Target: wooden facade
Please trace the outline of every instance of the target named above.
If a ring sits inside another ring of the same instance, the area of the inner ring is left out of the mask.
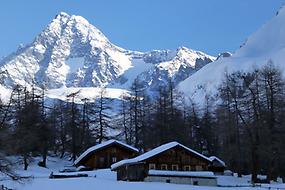
[[[224,162],[218,158],[214,156],[213,156],[211,157],[210,158],[212,163],[211,164],[209,167],[209,170],[215,173],[215,174],[222,175],[223,175],[226,168],[226,166]]]
[[[77,167],[81,166],[85,166],[87,168],[95,169],[99,169],[110,168],[111,165],[121,160],[132,158],[138,155],[138,151],[135,150],[135,148],[131,148],[128,146],[124,146],[124,144],[117,141],[112,141],[112,143],[107,143],[106,145],[99,148],[98,149],[94,148],[94,150],[86,153],[74,164]]]
[[[144,180],[147,176],[148,175],[148,171],[146,167],[145,163],[139,162],[138,163],[134,163],[126,164],[122,166],[116,170],[117,172],[117,180],[124,181],[144,181]]]
[[[187,150],[180,146],[176,146],[159,154],[149,158],[145,160],[144,161],[148,167],[148,169],[156,170],[160,170],[181,171],[207,171],[210,163],[210,161],[200,157]]]
[[[112,165],[112,170],[117,171],[117,180],[142,181],[147,175],[149,170],[159,170],[182,171],[208,171],[210,164],[211,166],[211,161],[206,157],[176,142],[172,142],[167,144],[166,144],[156,148],[144,154],[132,159],[122,161]]]

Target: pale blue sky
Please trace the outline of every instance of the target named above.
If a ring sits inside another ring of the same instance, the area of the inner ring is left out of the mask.
[[[180,46],[185,46],[211,54],[216,56],[219,52],[226,51],[233,51],[252,33],[274,16],[285,0],[24,0],[0,0],[0,22],[1,26],[0,35],[0,58],[16,50],[20,43],[26,44],[32,42],[34,38],[59,12],[63,11],[69,14],[81,15],[98,28],[115,44],[126,49],[145,51],[155,49],[175,49]]]

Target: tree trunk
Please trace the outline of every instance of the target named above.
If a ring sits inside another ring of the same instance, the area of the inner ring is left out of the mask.
[[[252,174],[251,179],[252,183],[256,183],[257,182],[258,168],[258,164],[259,162],[257,152],[257,145],[253,145],[252,148],[251,152],[252,166]]]
[[[42,158],[42,167],[46,167],[47,153],[47,149],[48,148],[44,147]]]
[[[26,156],[23,157],[24,165],[24,170],[27,170],[28,168],[28,160]]]

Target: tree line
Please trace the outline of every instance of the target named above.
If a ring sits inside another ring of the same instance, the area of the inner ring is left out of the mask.
[[[285,88],[285,82],[281,71],[270,62],[264,67],[247,73],[241,72],[226,74],[223,81],[218,90],[218,96],[214,98],[210,95],[206,95],[204,103],[199,105],[176,90],[172,81],[170,80],[150,97],[144,87],[136,79],[131,88],[131,93],[123,95],[120,101],[115,101],[105,97],[106,91],[103,87],[96,100],[82,99],[78,102],[78,92],[72,93],[67,96],[65,101],[58,100],[52,103],[47,103],[44,89],[33,88],[29,90],[24,87],[18,86],[14,88],[8,103],[0,103],[0,171],[10,171],[8,165],[1,164],[6,155],[20,155],[24,170],[28,169],[29,164],[34,156],[41,156],[43,160],[37,164],[45,168],[47,155],[52,153],[63,157],[67,154],[73,161],[87,148],[108,139],[114,138],[122,140],[144,152],[162,144],[172,141],[178,141],[208,156],[215,155],[223,159],[227,164],[228,168],[240,174],[252,174],[253,183],[257,181],[257,174],[266,174],[268,180],[276,180],[278,176],[285,176],[284,158],[285,154],[284,148]]]

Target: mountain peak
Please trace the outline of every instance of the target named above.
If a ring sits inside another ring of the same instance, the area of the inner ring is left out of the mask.
[[[60,12],[60,13],[56,15],[50,25],[52,25],[52,23],[65,23],[69,20],[71,16],[65,12]]]
[[[41,34],[37,36],[35,41],[44,45],[45,47],[50,45],[51,46],[56,43],[56,44],[63,43],[69,46],[72,44],[77,44],[78,47],[85,45],[94,48],[100,48],[106,46],[112,46],[111,44],[102,32],[91,24],[84,18],[80,16],[74,15],[70,15],[64,12],[60,12],[51,22]]]
[[[162,86],[171,76],[177,83],[194,73],[197,69],[196,64],[204,65],[212,61],[211,56],[183,47],[174,51],[170,50],[159,50],[142,53],[124,49],[112,44],[102,32],[81,16],[73,15],[64,12],[60,12],[40,34],[36,37],[34,41],[13,54],[9,58],[0,62],[0,71],[8,70],[9,72],[3,79],[5,87],[11,87],[16,84],[19,84],[27,87],[36,84],[46,83],[48,89],[54,89],[62,87],[92,87],[113,86],[120,88],[128,89],[136,78],[141,79],[141,83],[147,87],[155,89],[157,87]]]
[[[85,27],[91,27],[91,26],[95,28],[95,27],[90,24],[84,17],[75,15],[69,15],[68,13],[64,12],[60,12],[60,13],[56,15],[54,20],[51,23],[51,24],[56,23],[60,23],[64,25],[67,24],[72,25],[81,23],[80,24],[87,26]]]
[[[177,48],[177,51],[185,51],[186,49],[186,51],[190,49],[185,46],[181,46]]]
[[[176,56],[177,57],[180,59],[184,60],[184,61],[189,63],[190,62],[196,63],[196,59],[202,58],[206,58],[206,57],[210,59],[208,60],[214,61],[216,58],[212,56],[210,56],[200,51],[198,51],[188,48],[184,46],[179,47],[176,51],[177,51]]]
[[[55,20],[56,19],[63,17],[69,17],[71,16],[67,13],[65,12],[61,12],[55,16]]]

